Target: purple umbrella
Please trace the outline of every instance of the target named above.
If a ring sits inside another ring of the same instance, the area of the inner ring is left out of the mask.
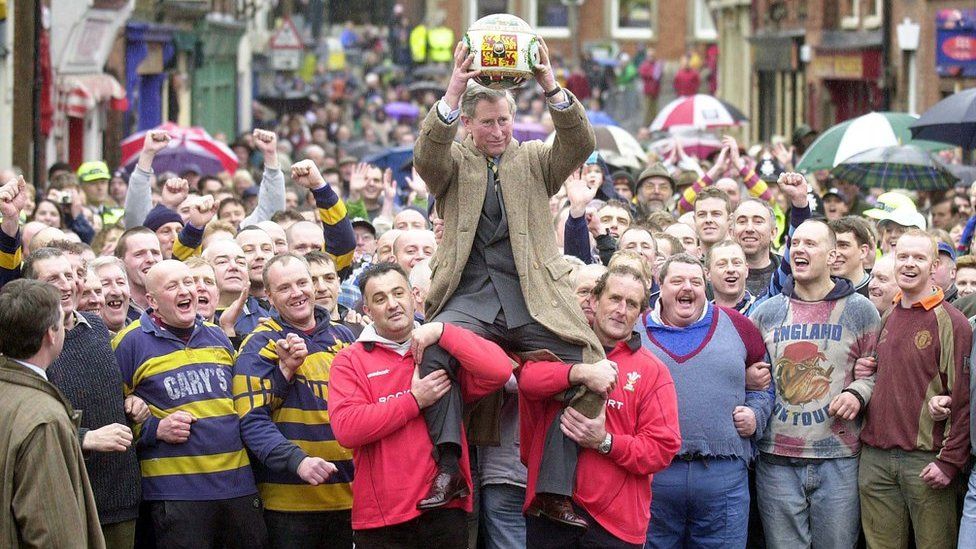
[[[545,126],[541,124],[533,122],[516,122],[513,126],[513,137],[517,140],[521,142],[532,140],[545,140],[549,133]]]
[[[187,167],[192,165],[200,169],[200,175],[217,175],[226,170],[221,161],[211,154],[200,148],[191,149],[179,147],[168,147],[156,154],[152,164],[153,170],[157,173],[170,171],[180,175]],[[135,163],[125,167],[131,171]]]
[[[417,118],[419,114],[419,108],[411,103],[403,102],[394,102],[387,104],[384,108],[384,110],[388,116],[395,118],[399,121],[404,120],[413,120]]]

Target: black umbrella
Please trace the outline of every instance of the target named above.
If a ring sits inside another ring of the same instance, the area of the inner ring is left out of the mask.
[[[976,87],[952,95],[939,102],[923,114],[910,128],[914,139],[923,139],[954,144],[968,150],[976,149]]]
[[[273,110],[279,115],[290,113],[303,113],[309,110],[313,106],[314,102],[308,93],[289,93],[273,95],[261,95],[257,97],[257,101],[269,108]]]
[[[438,98],[444,95],[445,91],[445,86],[437,82],[426,80],[412,82],[408,87],[408,89],[412,97],[419,97],[428,92],[432,92]]]
[[[411,71],[411,75],[415,78],[420,79],[434,79],[447,76],[451,74],[451,70],[446,65],[436,64],[428,64],[419,67]]]

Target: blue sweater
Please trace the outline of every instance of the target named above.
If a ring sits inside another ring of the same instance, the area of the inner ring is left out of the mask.
[[[659,321],[659,307],[643,315],[642,344],[667,366],[674,381],[678,399],[678,408],[682,445],[679,455],[727,456],[750,460],[754,454],[751,442],[761,438],[772,407],[771,394],[761,391],[745,391],[745,367],[763,359],[765,352],[761,334],[749,320],[735,311],[708,304],[703,318],[687,327],[668,326]],[[736,406],[747,406],[755,412],[757,429],[751,438],[740,437],[733,424],[732,415]]]

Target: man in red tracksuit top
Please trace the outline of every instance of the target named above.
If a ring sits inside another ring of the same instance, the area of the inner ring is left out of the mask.
[[[531,515],[531,501],[525,501],[527,548],[643,547],[650,517],[652,475],[668,466],[681,447],[675,387],[668,370],[653,354],[642,348],[640,336],[632,331],[638,315],[647,305],[647,289],[640,274],[630,267],[616,266],[605,273],[593,289],[590,299],[594,312],[593,329],[607,351],[607,360],[594,364],[566,364],[559,362],[525,362],[518,373],[520,397],[522,460],[528,468],[527,494],[533,494],[540,467],[546,428],[564,407],[554,396],[574,385],[585,384],[591,391],[608,395],[605,411],[592,421],[571,408],[565,408],[561,422],[562,431],[581,447],[576,473],[576,485],[573,499],[578,512],[591,526],[585,531]]]
[[[432,445],[422,411],[445,394],[452,385],[446,371],[439,370],[421,379],[415,371],[424,347],[437,343],[459,362],[458,379],[465,402],[472,402],[503,387],[512,375],[512,362],[500,347],[462,328],[437,322],[415,327],[412,293],[405,272],[396,264],[378,264],[361,273],[359,281],[365,311],[374,321],[364,329],[357,342],[339,352],[332,362],[328,398],[331,424],[336,440],[343,446],[352,449],[354,466],[352,524],[356,548],[391,547],[430,549],[467,547],[466,513],[472,512],[471,478],[466,441],[462,441],[461,472],[467,484],[467,493],[442,508],[421,512],[416,503],[425,496],[437,471]]]

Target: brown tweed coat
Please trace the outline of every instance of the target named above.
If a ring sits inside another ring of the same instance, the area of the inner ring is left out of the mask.
[[[527,308],[533,318],[566,341],[584,346],[583,358],[585,362],[596,362],[605,356],[601,345],[586,322],[574,297],[571,278],[572,267],[563,257],[556,244],[548,202],[572,171],[579,168],[593,150],[595,142],[593,130],[580,103],[567,92],[573,104],[564,110],[550,109],[557,134],[551,146],[538,141],[521,143],[513,139],[501,157],[499,174],[509,226],[511,245]],[[426,318],[433,318],[443,307],[456,289],[473,244],[486,192],[487,168],[485,155],[477,150],[470,135],[461,143],[454,142],[461,117],[446,125],[437,114],[435,105],[423,121],[414,151],[415,167],[436,199],[437,211],[445,223],[443,239],[431,261],[432,281],[425,306]]]

